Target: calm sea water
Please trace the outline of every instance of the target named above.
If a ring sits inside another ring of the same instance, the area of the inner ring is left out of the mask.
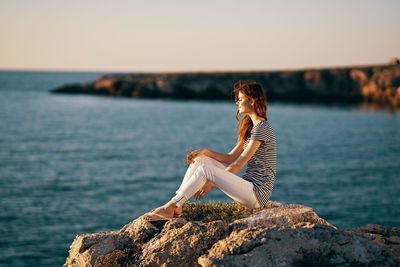
[[[77,234],[116,230],[145,212],[169,200],[181,181],[186,169],[183,162],[187,149],[191,146],[196,149],[205,147],[220,152],[229,152],[235,145],[236,121],[234,117],[236,106],[228,102],[145,100],[91,96],[50,94],[49,90],[65,83],[91,81],[102,73],[12,72],[0,71],[0,206],[0,265],[27,266],[61,266],[65,261],[70,245]],[[324,219],[340,228],[356,227],[369,223],[400,227],[400,115],[381,111],[365,111],[354,108],[275,104],[269,104],[269,120],[275,131],[277,142],[277,179],[271,200],[310,206]],[[216,188],[204,200],[232,201]]]

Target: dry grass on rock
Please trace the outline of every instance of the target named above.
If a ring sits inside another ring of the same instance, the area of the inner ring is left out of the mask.
[[[223,203],[219,202],[215,203],[210,201],[202,204],[200,200],[199,203],[186,202],[182,208],[183,213],[183,217],[188,221],[198,221],[209,222],[217,220],[222,220],[226,222],[231,222],[237,219],[245,217],[248,213],[249,209],[237,203]]]

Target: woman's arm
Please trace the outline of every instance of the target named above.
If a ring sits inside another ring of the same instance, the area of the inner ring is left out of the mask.
[[[234,162],[240,155],[243,151],[243,145],[241,145],[237,144],[227,155],[228,155],[228,161],[227,159],[226,164],[230,164]]]
[[[235,161],[239,155],[243,152],[243,150],[242,146],[236,145],[228,154],[220,153],[213,151],[209,149],[204,149],[206,148],[196,150],[191,152],[187,155],[187,158],[188,162],[192,162],[193,159],[197,157],[202,155],[210,157],[220,162],[228,165]]]
[[[238,157],[243,151],[243,150],[242,146],[236,145],[229,153],[225,154],[226,153],[221,153],[215,152],[211,150],[207,149],[206,150],[204,155],[205,155],[217,160],[218,161],[225,164],[230,164],[235,161]]]
[[[246,148],[240,155],[235,162],[228,166],[225,170],[230,171],[228,172],[236,173],[240,171],[246,164],[257,150],[261,144],[263,142],[259,140],[251,140]]]

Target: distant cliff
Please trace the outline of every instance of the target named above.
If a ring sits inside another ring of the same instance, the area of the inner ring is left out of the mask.
[[[303,102],[357,104],[366,102],[386,107],[400,108],[400,65],[398,59],[393,59],[389,64],[383,65],[346,67],[284,71],[252,72],[227,72],[205,73],[170,73],[148,74],[112,74],[101,76],[94,82],[78,84],[68,84],[53,90],[54,93],[77,93],[142,98],[200,99],[215,100],[230,100],[233,84],[239,80],[254,80],[262,84],[266,90],[268,101]]]
[[[151,223],[139,218],[125,225],[122,229],[117,231],[77,235],[71,246],[64,267],[81,266],[224,266],[400,266],[400,229],[375,225],[366,225],[358,228],[343,230],[338,229],[321,218],[309,207],[293,204],[284,205],[277,202],[269,202],[265,207],[247,211],[243,217],[230,222],[221,220],[205,221],[191,221],[187,218],[176,218],[164,223],[160,222]]]

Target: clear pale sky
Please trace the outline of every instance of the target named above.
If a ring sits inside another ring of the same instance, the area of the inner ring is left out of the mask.
[[[272,70],[317,67],[344,66],[387,63],[391,58],[400,56],[400,0],[350,0],[320,1],[302,0],[263,1],[205,0],[200,1],[174,0],[159,1],[145,0],[137,1],[131,0],[97,1],[73,0],[0,0],[0,69],[29,70],[104,71],[149,72],[251,70]]]

